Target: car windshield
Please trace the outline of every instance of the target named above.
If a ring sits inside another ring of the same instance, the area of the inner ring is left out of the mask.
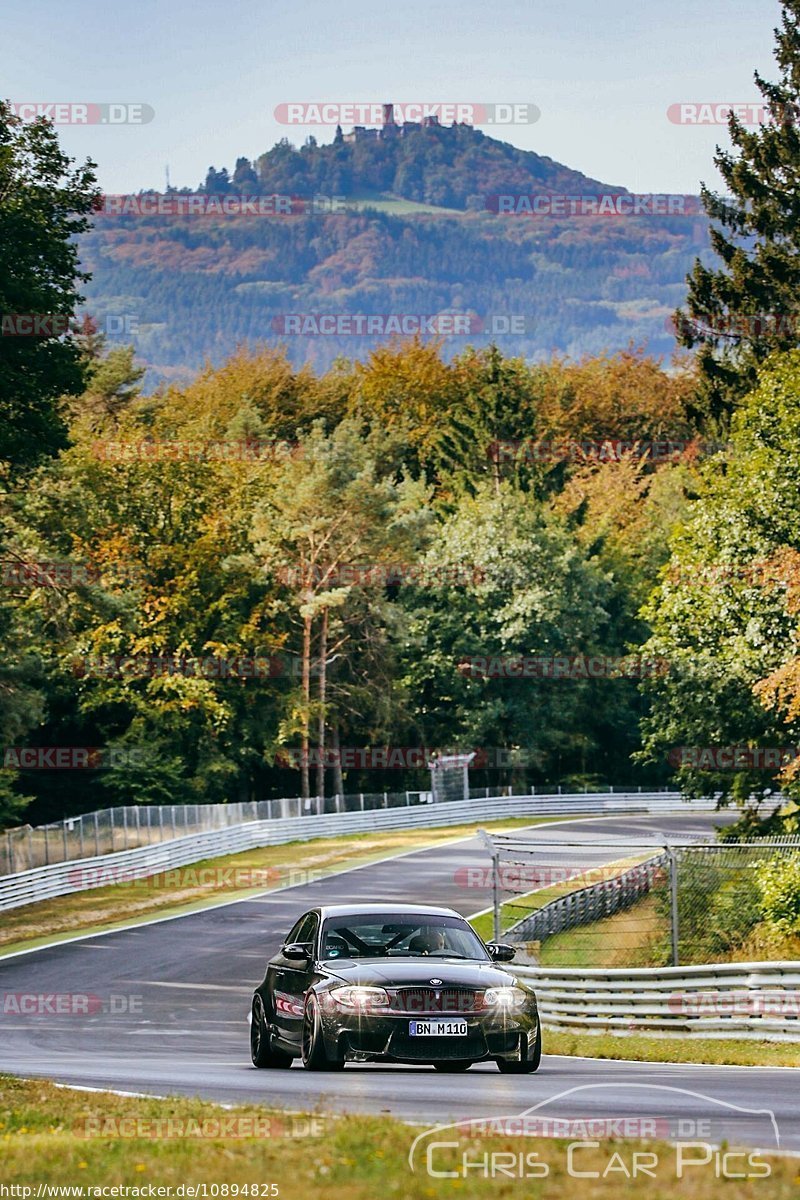
[[[477,936],[465,920],[457,917],[398,914],[365,914],[327,918],[323,927],[321,943],[321,955],[322,959],[393,957],[440,957],[487,961],[488,954]]]

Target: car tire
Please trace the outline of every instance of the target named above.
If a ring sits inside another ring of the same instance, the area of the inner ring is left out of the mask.
[[[470,1068],[473,1064],[473,1060],[455,1060],[451,1061],[441,1061],[433,1063],[434,1069],[446,1073],[458,1073],[463,1072]]]
[[[250,1029],[250,1036],[251,1058],[254,1066],[261,1068],[272,1068],[285,1069],[290,1067],[292,1062],[292,1055],[273,1047],[271,1035],[267,1024],[262,1000],[260,996],[256,996],[253,1001]]]
[[[497,1059],[497,1066],[502,1073],[517,1074],[524,1074],[536,1072],[541,1064],[542,1046],[542,1036],[541,1025],[538,1025],[536,1037],[533,1047],[529,1050],[526,1037],[524,1041],[525,1049],[525,1056],[522,1055],[522,1037],[521,1039],[520,1056],[515,1060],[503,1059]]]
[[[345,1059],[333,1059],[328,1056],[324,1042],[318,1001],[312,992],[306,997],[306,1001],[303,1020],[301,1057],[303,1065],[306,1069],[320,1071],[344,1069]]]

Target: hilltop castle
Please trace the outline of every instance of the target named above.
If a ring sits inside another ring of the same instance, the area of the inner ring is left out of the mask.
[[[407,121],[400,125],[395,122],[393,103],[384,103],[382,107],[383,115],[383,123],[381,127],[375,128],[357,125],[347,134],[341,134],[341,128],[337,129],[336,141],[348,143],[371,140],[387,140],[398,137],[404,137],[409,133],[428,128],[443,128],[438,116],[434,115],[423,116],[421,122]]]

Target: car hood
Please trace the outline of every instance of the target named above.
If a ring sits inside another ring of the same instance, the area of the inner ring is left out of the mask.
[[[465,962],[433,957],[423,959],[359,960],[342,958],[334,962],[327,960],[321,969],[325,974],[352,985],[367,986],[399,987],[430,986],[433,979],[440,980],[443,986],[477,989],[491,987],[511,986],[517,982],[513,973],[499,968],[491,963]]]

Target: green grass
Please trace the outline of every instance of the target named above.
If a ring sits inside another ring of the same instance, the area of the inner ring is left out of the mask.
[[[629,908],[595,922],[551,936],[537,947],[536,956],[541,966],[580,967],[632,967],[669,965],[663,960],[664,934],[664,922],[657,908],[656,898],[651,893]]]
[[[203,861],[159,876],[82,891],[3,912],[0,930],[0,959],[8,954],[65,939],[79,933],[92,933],[125,926],[147,919],[181,914],[255,894],[289,883],[304,882],[304,872],[313,872],[312,879],[400,853],[421,849],[475,833],[476,823],[431,828],[421,828],[316,839],[268,847]],[[564,820],[560,817],[539,818],[523,817],[482,823],[486,828],[511,829]],[[266,881],[255,887],[232,887],[225,872],[238,872],[240,879],[249,872]],[[193,883],[193,874],[209,870],[215,878],[205,883]]]
[[[543,966],[616,968],[621,967],[657,967],[671,965],[669,923],[657,896],[651,893],[626,910],[604,919],[555,935],[534,947],[535,958]],[[721,948],[711,948],[703,933],[694,938],[682,935],[680,945],[680,961],[682,965],[741,962],[800,961],[800,935],[780,934],[763,922],[754,927],[741,942]]]
[[[623,1059],[647,1062],[660,1062],[723,1065],[800,1067],[800,1043],[784,1043],[729,1039],[703,1039],[698,1037],[662,1038],[633,1034],[626,1036],[605,1033],[590,1034],[551,1030],[544,1026],[544,1046],[546,1053],[602,1059]]]
[[[330,1200],[373,1200],[377,1197],[416,1200],[461,1197],[465,1200],[507,1200],[511,1197],[556,1200],[619,1200],[622,1186],[627,1200],[672,1200],[689,1195],[695,1200],[745,1200],[761,1195],[772,1200],[797,1200],[797,1161],[761,1155],[758,1162],[768,1161],[770,1177],[766,1187],[735,1178],[719,1182],[712,1159],[705,1168],[693,1169],[691,1181],[676,1179],[676,1148],[663,1143],[649,1142],[646,1149],[656,1155],[657,1179],[642,1175],[621,1181],[619,1165],[603,1180],[602,1173],[611,1161],[630,1163],[641,1142],[609,1141],[580,1148],[579,1170],[598,1172],[596,1180],[568,1176],[566,1141],[497,1134],[479,1137],[448,1131],[447,1137],[460,1143],[455,1151],[438,1150],[433,1169],[453,1169],[490,1155],[505,1154],[506,1165],[521,1153],[536,1153],[549,1170],[544,1179],[515,1178],[502,1171],[489,1178],[474,1170],[460,1170],[455,1178],[433,1177],[426,1171],[424,1153],[415,1160],[416,1172],[407,1161],[412,1142],[422,1130],[386,1117],[326,1117],[319,1114],[286,1114],[251,1105],[226,1108],[192,1098],[149,1099],[103,1093],[86,1093],[37,1081],[24,1081],[0,1076],[0,1138],[3,1185],[31,1186],[34,1197],[38,1183],[87,1188],[120,1186],[138,1188],[190,1185],[227,1186],[230,1198],[232,1186],[267,1185],[251,1195],[268,1196],[271,1183],[279,1200],[320,1197]],[[266,1090],[272,1073],[263,1072]]]
[[[462,210],[432,205],[384,194],[375,193],[346,197],[346,206],[361,210],[371,209],[399,216],[419,214],[428,215],[464,217]]]

